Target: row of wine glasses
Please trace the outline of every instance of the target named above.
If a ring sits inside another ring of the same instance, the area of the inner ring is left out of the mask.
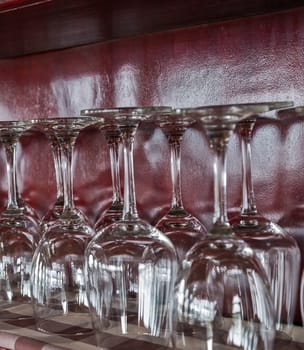
[[[289,334],[293,319],[294,305],[299,269],[299,250],[294,240],[276,225],[258,215],[255,206],[250,175],[250,142],[253,125],[258,115],[273,109],[288,107],[290,103],[247,104],[181,109],[160,107],[123,108],[84,110],[81,117],[40,119],[25,123],[24,130],[33,126],[46,133],[52,145],[58,188],[57,200],[53,208],[46,215],[41,226],[42,238],[29,240],[30,256],[35,250],[31,270],[27,262],[27,294],[23,291],[17,299],[11,290],[11,299],[5,298],[6,302],[28,302],[32,299],[38,330],[51,333],[80,335],[91,331],[91,317],[102,347],[111,347],[112,337],[103,335],[114,333],[125,337],[184,348],[192,346],[193,339],[200,339],[198,347],[211,349],[214,343],[222,343],[245,349],[271,349],[275,330]],[[137,128],[141,122],[153,123],[161,127],[168,140],[171,155],[172,201],[170,210],[154,227],[139,218],[136,206],[133,159],[133,146]],[[97,222],[94,230],[90,227],[86,218],[75,206],[73,201],[72,152],[78,134],[83,128],[94,124],[106,133],[110,153],[113,188],[112,206]],[[180,178],[180,143],[185,130],[194,123],[202,123],[214,156],[214,223],[209,233],[201,223],[184,209],[181,195]],[[232,220],[232,226],[228,221],[226,199],[226,151],[230,137],[237,127],[242,140],[243,170],[243,203],[240,217]],[[26,206],[18,202],[14,171],[7,170],[13,189],[8,202],[23,212]],[[124,150],[124,197],[120,195],[118,152],[120,141]],[[8,128],[15,145],[19,134],[17,123]],[[18,271],[11,279],[17,285],[23,280]],[[7,238],[1,234],[2,246],[7,245]],[[18,261],[20,270],[24,270],[23,262]],[[4,275],[3,284],[10,279]]]

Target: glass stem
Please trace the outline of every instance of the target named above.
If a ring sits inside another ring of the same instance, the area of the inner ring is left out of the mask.
[[[172,193],[171,210],[175,211],[178,210],[183,210],[183,207],[181,191],[181,144],[182,136],[170,135],[168,138],[170,150],[171,177],[172,183]]]
[[[122,134],[124,150],[124,193],[123,216],[123,220],[138,220],[138,215],[136,205],[135,183],[134,180],[134,173],[133,154],[134,136],[136,132],[137,126],[130,125],[122,129]]]
[[[5,142],[4,144],[6,155],[7,178],[8,180],[8,200],[7,209],[10,210],[18,209],[17,179],[16,172],[16,141],[11,141],[9,142]]]
[[[241,141],[242,163],[242,197],[241,216],[253,216],[257,214],[257,209],[256,209],[254,193],[252,180],[251,155],[251,145],[252,131],[255,121],[241,122],[239,128],[239,132]]]
[[[228,220],[227,211],[227,188],[226,151],[228,142],[229,141],[225,142],[221,139],[216,138],[211,141],[212,143],[212,147],[215,151],[213,168],[214,170],[214,209],[213,226],[210,233],[230,234],[232,231]]]
[[[56,202],[58,203],[62,203],[63,201],[63,181],[62,170],[61,161],[60,148],[57,139],[53,139],[52,141],[51,139],[51,144],[54,162],[55,172],[57,195]]]
[[[111,172],[112,186],[113,191],[112,200],[112,204],[118,204],[122,203],[122,197],[120,181],[119,159],[119,152],[120,136],[113,135],[109,135],[108,137],[107,135],[108,144],[110,159]]]
[[[74,209],[73,185],[72,164],[73,147],[75,142],[74,138],[66,138],[60,145],[61,162],[63,169],[63,174],[64,206],[63,208],[64,212],[71,211]]]

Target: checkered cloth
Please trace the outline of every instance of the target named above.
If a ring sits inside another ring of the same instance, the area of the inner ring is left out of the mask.
[[[96,338],[94,332],[90,329],[86,328],[82,328],[77,325],[79,321],[79,316],[71,317],[68,320],[65,316],[59,321],[48,321],[48,327],[53,330],[58,329],[64,329],[66,335],[51,334],[38,331],[36,328],[35,320],[31,317],[33,308],[29,305],[21,305],[12,307],[1,312],[0,319],[6,318],[5,322],[0,320],[0,350],[65,350],[69,349],[78,350],[95,350],[99,349],[96,344]],[[103,350],[110,348],[113,350],[124,349],[167,350],[160,344],[148,342],[146,338],[144,339],[139,336],[136,339],[118,335],[119,323],[115,324],[109,332],[103,334]],[[81,335],[74,336],[76,328]],[[129,325],[129,327],[138,328],[135,326]],[[130,333],[136,333],[135,331]]]
[[[65,350],[69,349],[78,350],[96,350],[96,339],[93,331],[85,335],[76,337],[68,336],[60,336],[53,334],[44,333],[36,330],[35,320],[31,317],[32,311],[32,307],[29,305],[23,305],[7,309],[8,311],[1,312],[0,319],[7,319],[4,321],[0,321],[0,350]],[[71,335],[75,325],[69,325]],[[20,315],[25,318],[18,319]]]
[[[68,325],[71,336],[62,336],[40,332],[36,330],[35,322],[33,318],[29,317],[22,319],[16,320],[16,315],[29,315],[32,311],[30,304],[11,308],[7,313],[10,320],[0,322],[0,350],[65,350],[69,349],[78,350],[95,350],[99,349],[96,345],[96,339],[93,332],[87,333],[76,338],[72,336],[72,332],[75,326],[71,323]],[[149,343],[142,339],[134,339],[118,336],[117,329],[113,328],[110,333],[104,335],[105,338],[109,337],[110,346],[112,350],[128,350],[132,349],[157,350],[164,350],[165,348],[158,344]],[[279,350],[304,350],[304,328],[295,326],[293,336],[300,341],[291,341],[279,339],[275,341],[274,349]],[[214,350],[226,350],[233,349],[227,346],[220,346],[216,345]],[[3,311],[1,316],[3,317]],[[103,350],[107,350],[105,347]]]

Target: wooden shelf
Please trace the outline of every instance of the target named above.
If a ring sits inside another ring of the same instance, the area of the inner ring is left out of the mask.
[[[303,5],[302,0],[254,0],[250,1],[236,0],[210,0],[206,1],[192,0],[185,1],[181,0],[131,0],[125,1],[114,0],[110,1],[100,0],[8,0],[0,2],[0,58],[7,58],[77,46],[160,31],[230,19],[291,9]]]

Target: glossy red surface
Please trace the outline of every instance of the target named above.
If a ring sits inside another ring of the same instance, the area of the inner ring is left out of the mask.
[[[272,100],[293,100],[297,104],[304,104],[304,54],[303,50],[304,34],[304,8],[286,12],[170,31],[13,59],[1,59],[0,64],[0,119],[26,119],[56,115],[64,116],[77,115],[81,109],[91,107],[150,105],[193,106],[240,102],[254,102]],[[295,206],[304,203],[304,154],[303,124],[289,121],[285,123],[273,122],[257,126],[252,144],[253,160],[253,178],[256,190],[257,203],[259,211],[276,222]],[[135,145],[135,173],[139,214],[154,224],[168,208],[171,194],[169,156],[166,140],[160,130],[142,125],[139,130]],[[74,171],[75,198],[77,205],[86,211],[92,223],[111,200],[109,159],[104,136],[96,130],[82,132],[76,145]],[[182,148],[182,182],[185,207],[209,226],[212,220],[213,195],[212,160],[202,128],[197,125],[186,132]],[[22,136],[19,152],[19,188],[21,193],[42,215],[55,198],[54,170],[48,143],[42,134]],[[228,206],[231,212],[238,210],[240,203],[240,179],[241,175],[239,141],[235,135],[230,142],[228,153]],[[5,204],[6,180],[3,153],[1,153],[0,184],[1,204]]]
[[[211,1],[191,0],[186,2],[182,0],[132,0],[124,1],[114,0],[110,1],[102,0],[9,0],[0,2],[0,56],[2,58],[59,49],[86,44],[155,32],[171,29],[229,19],[290,9],[299,6],[303,6],[302,0],[253,0],[249,1],[235,0],[215,0]]]
[[[50,1],[53,1],[51,0],[1,0],[0,3],[0,12],[2,12],[11,11],[16,9],[20,10],[21,8],[26,7],[40,5],[43,3]]]

